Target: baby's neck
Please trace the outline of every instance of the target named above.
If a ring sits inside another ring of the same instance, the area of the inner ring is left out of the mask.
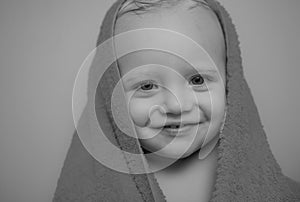
[[[195,169],[197,166],[197,170],[201,171],[202,170],[208,169],[212,167],[215,167],[217,163],[217,147],[215,147],[208,156],[204,159],[199,159],[198,156],[199,151],[194,152],[193,154],[186,158],[177,160],[176,162],[165,168],[154,173],[161,175],[173,175],[171,174],[177,175],[181,173],[187,173],[191,171],[191,169]],[[156,167],[159,166],[162,161],[164,161],[164,159],[155,160],[153,158],[148,164]]]
[[[198,151],[193,154],[187,158],[181,159],[170,166],[154,173],[155,177],[157,180],[161,189],[168,200],[166,201],[175,201],[173,202],[190,200],[195,201],[209,201],[212,193],[216,178],[217,160],[218,159],[217,148],[215,147],[211,153],[204,159],[198,159]]]

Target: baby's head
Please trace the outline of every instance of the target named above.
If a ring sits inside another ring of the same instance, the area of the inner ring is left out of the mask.
[[[225,82],[225,67],[226,63],[225,42],[221,26],[214,12],[208,7],[204,1],[196,0],[162,0],[150,1],[128,0],[121,9],[115,27],[115,35],[128,31],[145,28],[160,28],[174,31],[190,38],[200,45],[210,55],[205,58],[199,56],[199,52],[195,51],[194,47],[188,45],[171,37],[162,39],[159,35],[155,40],[170,44],[170,47],[183,48],[196,66],[192,66],[185,59],[170,53],[159,50],[142,50],[130,53],[118,59],[118,63],[127,99],[129,112],[142,147],[151,152],[165,148],[159,153],[166,157],[175,158],[185,158],[216,139],[222,126],[226,103]],[[145,39],[141,40],[144,36],[136,35],[137,40],[129,42],[140,46],[150,42]],[[116,50],[120,44],[115,43]],[[211,58],[214,64],[212,65]]]

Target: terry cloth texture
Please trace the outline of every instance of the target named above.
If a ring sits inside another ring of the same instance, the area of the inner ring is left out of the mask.
[[[300,185],[288,177],[284,176],[270,149],[259,115],[258,111],[243,73],[241,54],[237,34],[229,15],[223,7],[215,0],[207,0],[208,4],[215,12],[222,26],[226,42],[227,59],[226,74],[227,115],[224,127],[217,145],[218,157],[217,178],[210,202],[255,201],[268,201],[272,202],[279,201],[300,201]],[[167,201],[153,174],[127,174],[115,171],[106,167],[93,158],[83,145],[78,136],[77,132],[75,132],[60,175],[53,200],[55,202],[65,202],[69,201],[92,202],[100,201],[115,202],[125,201],[132,202],[138,202]],[[96,55],[89,73],[89,86],[98,86],[96,96],[92,91],[88,92],[88,103],[91,99],[95,101],[96,116],[101,116],[101,125],[110,136],[110,141],[124,150],[133,153],[142,153],[139,145],[135,139],[123,134],[112,120],[110,101],[112,90],[120,78],[116,61],[112,64],[99,85],[97,73],[101,67],[96,65],[98,59]],[[108,11],[103,22],[96,46],[113,36],[116,14],[125,0],[118,0]],[[94,129],[91,123],[94,119],[90,117],[93,109],[87,105],[78,124],[84,126],[92,133]],[[139,162],[124,157],[129,170],[134,166],[144,166]]]

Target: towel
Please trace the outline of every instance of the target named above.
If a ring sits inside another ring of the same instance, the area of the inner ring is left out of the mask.
[[[120,78],[117,62],[112,62],[99,81],[100,71],[98,55],[104,54],[97,50],[88,74],[87,103],[79,119],[77,129],[74,133],[57,185],[53,199],[54,202],[65,202],[69,201],[92,202],[100,201],[115,202],[125,201],[132,202],[154,202],[167,201],[153,173],[136,173],[146,169],[142,151],[136,138],[125,135],[115,122],[113,112],[119,109],[117,104],[111,102],[112,93]],[[276,161],[272,153],[252,95],[243,73],[241,53],[237,33],[230,17],[226,10],[215,0],[207,0],[208,5],[216,14],[222,27],[226,44],[226,81],[227,113],[223,129],[219,136],[217,146],[218,156],[217,175],[216,180],[210,202],[255,201],[300,201],[300,184],[284,175],[279,165]],[[111,144],[120,149],[113,154],[105,154],[113,159],[112,166],[127,168],[129,172],[120,172],[100,163],[98,157],[90,154],[94,151],[88,151],[82,136],[90,137],[100,129],[95,125],[99,123]],[[96,46],[101,44],[113,36],[114,27],[118,12],[125,0],[117,0],[107,12],[102,24]],[[112,52],[108,46],[106,53],[109,57]],[[136,154],[135,158],[127,154]]]

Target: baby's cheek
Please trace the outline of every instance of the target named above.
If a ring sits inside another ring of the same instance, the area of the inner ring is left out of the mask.
[[[226,94],[221,91],[216,91],[212,93],[212,97],[213,101],[212,106],[211,123],[211,133],[214,135],[218,134],[220,130],[223,123],[225,110],[226,100],[225,95]]]
[[[215,121],[216,120],[215,118],[219,116],[222,116],[224,110],[225,102],[225,92],[219,87],[214,87],[216,88],[212,88],[210,91],[199,93],[197,93],[197,102],[200,109],[211,122],[211,120],[213,116]]]
[[[212,101],[212,105],[214,116],[222,117],[224,112],[226,103],[225,92],[221,89],[216,89],[215,91],[211,93]]]
[[[142,127],[146,126],[147,122],[149,122],[149,110],[150,110],[152,105],[147,100],[137,99],[134,98],[130,100],[129,105],[129,110],[132,121],[133,119],[134,124],[140,127]]]
[[[201,93],[197,93],[197,104],[199,108],[202,112],[202,116],[203,114],[206,118],[210,119],[210,117],[212,109],[211,109],[212,107],[211,94],[207,92],[203,92]],[[203,116],[202,119],[204,118]]]

